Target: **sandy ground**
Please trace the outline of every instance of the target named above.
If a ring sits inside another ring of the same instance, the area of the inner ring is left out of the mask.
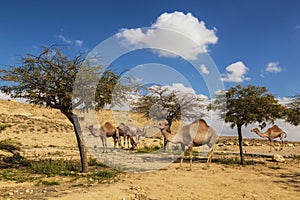
[[[115,181],[102,184],[95,183],[84,187],[70,187],[67,178],[58,178],[61,184],[57,186],[38,186],[32,182],[18,183],[10,181],[0,181],[0,193],[6,195],[1,195],[0,199],[49,199],[82,200],[90,199],[125,200],[138,199],[142,200],[167,199],[300,199],[300,161],[291,157],[295,155],[300,155],[300,144],[287,142],[283,150],[278,153],[286,157],[286,161],[282,163],[275,162],[270,158],[275,152],[269,153],[269,147],[262,141],[249,139],[252,145],[244,147],[244,152],[250,154],[245,159],[264,162],[264,164],[242,166],[236,165],[227,165],[214,162],[207,169],[205,160],[199,159],[194,160],[192,170],[189,169],[188,159],[184,161],[183,169],[178,169],[179,163],[169,163],[162,169],[144,173],[125,172],[118,175]],[[60,157],[67,159],[78,159],[75,137],[71,125],[58,111],[35,107],[10,101],[0,101],[0,108],[1,122],[12,126],[0,134],[0,140],[10,138],[19,141],[22,145],[22,155],[28,158]],[[217,145],[215,158],[238,157],[238,146],[229,139],[220,142],[224,145]],[[89,148],[99,145],[99,140],[89,138]],[[108,157],[110,153],[103,155],[95,150],[93,155]],[[132,164],[137,161],[123,158]],[[260,154],[267,157],[251,156],[250,155]],[[149,139],[143,139],[142,143],[147,143]],[[154,140],[158,143],[162,142],[158,139]]]

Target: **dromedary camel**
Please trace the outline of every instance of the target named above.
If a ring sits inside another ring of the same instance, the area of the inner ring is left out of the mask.
[[[133,127],[131,128],[132,132],[132,136],[135,136],[137,140],[137,144],[139,145],[140,144],[139,140],[140,142],[140,137],[144,137],[147,133],[147,130],[151,128],[148,126],[144,126],[142,129],[138,127]]]
[[[122,149],[122,147],[120,139],[119,130],[115,127],[109,122],[106,122],[105,124],[101,126],[98,130],[96,129],[94,129],[93,125],[90,125],[86,127],[91,133],[92,135],[96,137],[100,137],[102,142],[103,150],[103,152],[107,152],[107,137],[112,137],[114,141],[114,148],[116,148],[117,142]]]
[[[168,123],[167,123],[163,126],[160,125],[159,127],[163,135],[167,141],[176,144],[180,143],[181,145],[181,155],[180,168],[182,167],[183,157],[184,159],[185,146],[188,146],[189,150],[190,166],[191,169],[192,165],[192,152],[193,146],[201,146],[206,144],[209,148],[209,152],[207,161],[207,165],[208,167],[212,159],[213,155],[213,149],[214,145],[218,140],[218,136],[213,128],[209,126],[208,125],[205,120],[201,119],[198,119],[188,125],[184,125],[179,131],[176,135],[172,135],[171,133],[167,131],[169,127]]]
[[[118,128],[120,137],[123,136],[124,140],[124,149],[126,145],[126,144],[125,144],[127,140],[127,144],[127,145],[129,149],[129,142],[130,140],[131,148],[131,149],[135,149],[137,147],[137,143],[134,140],[132,135],[133,135],[129,127],[127,126],[123,123],[122,123],[116,128]]]
[[[270,147],[270,153],[272,148],[273,147],[276,151],[279,149],[276,149],[273,142],[275,138],[280,137],[280,143],[281,147],[280,150],[284,149],[283,148],[283,137],[286,138],[287,134],[280,128],[276,125],[275,125],[265,131],[264,133],[260,132],[258,128],[255,128],[251,130],[251,132],[255,132],[258,135],[263,138],[268,138]]]

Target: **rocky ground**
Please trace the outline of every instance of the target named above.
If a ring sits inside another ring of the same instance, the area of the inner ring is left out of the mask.
[[[102,162],[126,171],[111,180],[105,181],[100,184],[91,178],[80,182],[83,179],[74,179],[64,176],[46,177],[41,180],[56,182],[60,185],[46,185],[34,180],[30,181],[20,182],[14,180],[0,179],[0,199],[111,199],[122,200],[139,199],[143,200],[166,199],[299,199],[300,189],[300,143],[286,141],[283,151],[269,153],[269,147],[264,140],[252,139],[245,139],[243,148],[249,165],[241,166],[233,162],[239,157],[239,149],[236,137],[221,137],[216,147],[214,160],[208,169],[206,165],[206,148],[195,148],[193,165],[190,171],[188,159],[185,159],[182,169],[178,169],[179,164],[176,155],[169,153],[164,153],[158,150],[153,153],[138,153],[134,151],[124,150],[101,153],[99,138],[85,135],[91,158],[97,158]],[[74,134],[70,123],[58,111],[44,108],[36,107],[11,101],[0,101],[0,124],[6,124],[10,126],[0,133],[0,140],[11,138],[21,144],[21,155],[29,159],[39,160],[44,158],[75,160],[79,158]],[[163,142],[158,138],[143,138],[141,142],[141,148],[159,146]],[[275,153],[284,156],[284,161],[276,162],[272,158]],[[1,164],[0,175],[4,175],[8,169]],[[103,119],[114,120],[104,115]],[[7,154],[0,152],[2,157]],[[170,149],[177,149],[173,145]],[[30,174],[34,177],[39,175]]]

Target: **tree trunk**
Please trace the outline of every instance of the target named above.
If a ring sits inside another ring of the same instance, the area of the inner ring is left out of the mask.
[[[167,120],[169,127],[167,130],[170,134],[171,132],[172,119],[167,119]],[[168,141],[165,136],[164,139],[164,152],[166,152],[167,151]]]
[[[242,139],[243,141],[242,134],[242,129],[241,131],[242,125],[237,125],[238,133],[239,146],[240,154],[240,164],[243,165],[244,163],[244,159],[243,148],[243,144]]]
[[[88,170],[88,165],[87,152],[84,143],[82,132],[80,126],[79,121],[76,115],[71,112],[67,112],[69,113],[64,113],[73,125],[76,137],[78,147],[80,155],[81,163],[81,172],[87,172]]]

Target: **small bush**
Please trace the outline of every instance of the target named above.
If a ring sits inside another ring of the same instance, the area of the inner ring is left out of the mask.
[[[32,181],[36,179],[35,177],[31,176],[24,171],[22,170],[10,169],[6,169],[8,170],[2,170],[0,174],[0,180],[4,180],[15,181],[19,183],[25,182],[28,181]]]
[[[37,173],[42,174],[44,174],[48,176],[63,175],[70,175],[72,171],[80,171],[80,163],[77,161],[66,161],[62,159],[58,160],[46,159],[45,160],[35,161],[30,162],[30,169],[31,169]]]
[[[107,167],[105,165],[100,162],[95,158],[90,158],[88,162],[88,165],[90,166],[103,167]]]
[[[41,182],[43,185],[51,186],[56,185],[60,185],[59,182],[55,181],[47,181],[45,180]]]
[[[154,152],[160,150],[160,147],[158,146],[145,146],[142,148],[137,149],[137,153],[149,153]]]
[[[95,180],[99,182],[100,183],[105,180],[110,179],[116,177],[119,172],[115,170],[103,170],[101,171],[96,172],[89,174],[87,174],[87,178]]]

